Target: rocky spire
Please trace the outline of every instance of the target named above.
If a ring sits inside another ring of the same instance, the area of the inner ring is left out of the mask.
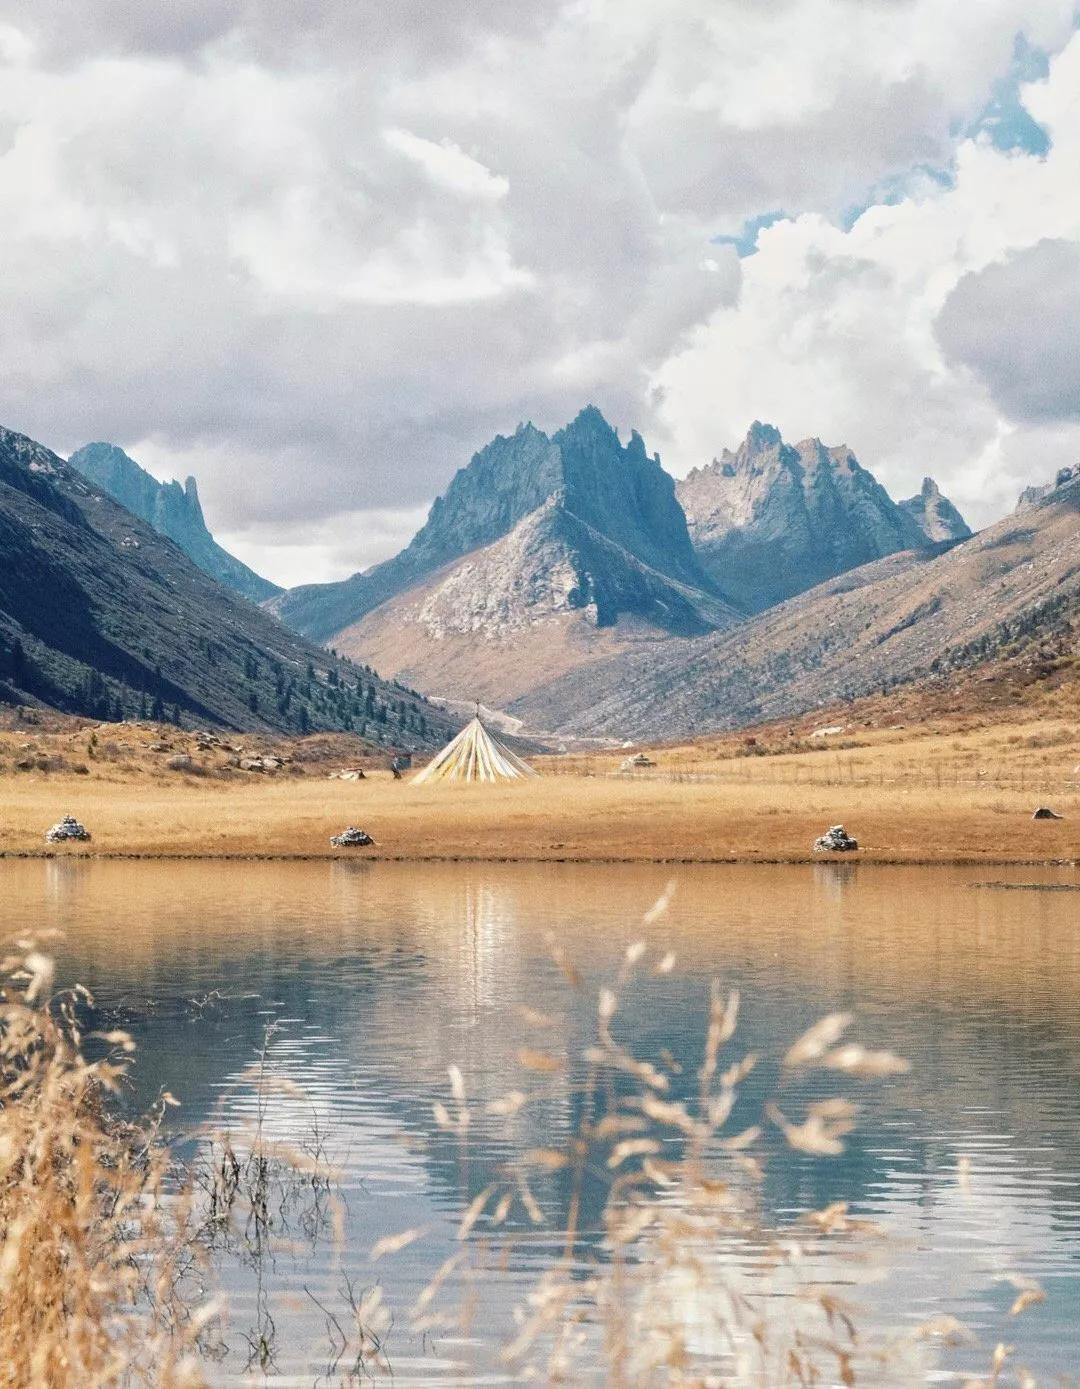
[[[948,498],[944,496],[933,478],[926,476],[923,480],[920,492],[915,496],[900,502],[899,507],[910,516],[929,541],[935,543],[960,540],[973,534],[960,512]]]

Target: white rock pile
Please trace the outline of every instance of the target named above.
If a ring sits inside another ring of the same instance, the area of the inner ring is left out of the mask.
[[[63,819],[46,831],[44,838],[47,843],[57,843],[69,841],[90,841],[92,836],[86,828],[73,816],[67,815]]]
[[[853,837],[849,836],[842,825],[837,825],[830,828],[826,833],[815,840],[813,847],[813,852],[846,852],[858,850],[858,843]]]
[[[358,847],[374,845],[374,841],[365,830],[350,825],[338,835],[331,837],[330,842],[333,847]]]

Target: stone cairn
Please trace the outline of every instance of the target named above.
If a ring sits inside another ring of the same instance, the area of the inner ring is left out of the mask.
[[[59,822],[51,827],[45,834],[45,841],[49,843],[58,843],[68,841],[90,841],[92,836],[86,828],[71,815],[67,815]]]
[[[837,825],[830,828],[826,833],[815,840],[813,847],[814,852],[845,852],[858,850],[858,843],[853,837],[849,836],[842,825]]]
[[[358,847],[374,845],[374,841],[365,830],[350,825],[341,833],[330,838],[330,844],[335,847]]]

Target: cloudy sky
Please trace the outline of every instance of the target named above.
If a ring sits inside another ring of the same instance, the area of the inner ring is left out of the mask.
[[[676,474],[736,443],[754,417],[852,447],[897,496],[910,494],[930,471],[976,523],[1004,513],[1021,487],[1080,457],[1080,41],[1075,0],[253,0],[190,0],[166,7],[139,0],[7,0],[0,12],[0,421],[66,452],[93,438],[117,441],[159,477],[197,475],[211,525],[228,546],[279,582],[341,577],[394,551],[420,523],[428,503],[476,447],[527,418],[554,429],[592,400],[624,431],[636,426]]]

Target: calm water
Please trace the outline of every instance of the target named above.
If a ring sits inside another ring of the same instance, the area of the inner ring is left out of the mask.
[[[220,1258],[230,1302],[228,1352],[212,1371],[221,1385],[263,1381],[245,1338],[273,1317],[275,1360],[266,1381],[282,1385],[330,1384],[325,1318],[311,1298],[342,1312],[346,1277],[361,1291],[380,1280],[391,1304],[405,1307],[452,1252],[461,1209],[496,1174],[532,1149],[560,1144],[575,1127],[584,1052],[594,1034],[597,989],[614,978],[625,945],[646,936],[650,963],[672,949],[678,960],[669,976],[640,978],[621,991],[617,1028],[643,1058],[675,1060],[690,1077],[700,1056],[711,979],[743,991],[738,1047],[765,1056],[734,1117],[750,1123],[782,1082],[774,1059],[810,1022],[835,1009],[855,1012],[857,1038],[907,1056],[912,1073],[884,1083],[844,1085],[862,1104],[858,1129],[841,1158],[801,1157],[765,1139],[764,1213],[775,1222],[842,1197],[890,1232],[869,1281],[852,1295],[849,1271],[823,1269],[880,1324],[909,1328],[944,1310],[968,1322],[989,1345],[1007,1338],[1032,1370],[1075,1372],[1080,1354],[1080,892],[1002,891],[986,881],[1076,885],[1073,870],[896,869],[841,865],[681,869],[669,914],[646,929],[640,919],[670,878],[663,868],[582,866],[119,864],[61,861],[0,864],[4,931],[62,927],[62,975],[89,985],[104,1016],[133,1030],[139,1044],[133,1103],[147,1103],[165,1086],[183,1101],[181,1124],[191,1133],[207,1120],[238,1128],[257,1108],[252,1063],[266,1041],[266,1070],[303,1091],[276,1094],[266,1121],[273,1136],[304,1143],[317,1125],[341,1171],[345,1244],[320,1237],[301,1201],[282,1214],[283,1245],[256,1269],[237,1250]],[[557,1174],[533,1184],[550,1226],[536,1227],[514,1214],[503,1231],[474,1230],[485,1249],[471,1334],[414,1338],[401,1315],[387,1342],[399,1386],[513,1383],[492,1349],[535,1271],[556,1250],[568,1192]],[[522,1081],[521,1047],[558,1052],[566,1069],[541,1078],[544,1098],[510,1123],[482,1109]],[[442,1133],[431,1120],[434,1101],[452,1106],[447,1064],[459,1065],[474,1113],[466,1134]],[[1048,1299],[1016,1322],[1006,1315],[1016,1290],[1000,1274],[1037,1277]],[[382,1235],[427,1226],[426,1238],[372,1268],[367,1254]],[[582,988],[573,990],[550,957],[551,932],[581,970]],[[943,1350],[930,1376],[978,1362]],[[598,1184],[585,1190],[585,1224],[598,1217]],[[958,1178],[960,1158],[970,1161],[970,1182]],[[529,1009],[556,1020],[540,1028]]]

